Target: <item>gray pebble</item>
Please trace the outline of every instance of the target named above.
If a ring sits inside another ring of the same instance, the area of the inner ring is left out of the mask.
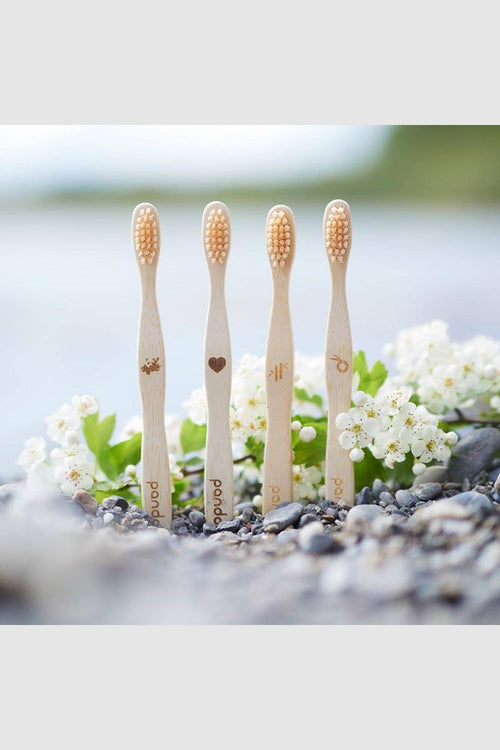
[[[198,529],[202,528],[205,522],[205,515],[201,511],[195,510],[190,511],[188,518],[190,522]]]
[[[241,519],[235,518],[227,521],[223,521],[217,526],[217,530],[219,533],[224,531],[236,533],[240,529],[242,524]]]
[[[317,522],[317,516],[313,513],[305,513],[300,519],[299,523],[299,527],[301,528],[311,523],[316,522]]]
[[[370,487],[366,486],[361,489],[361,491],[355,495],[355,505],[363,505],[372,504],[374,500],[374,496]]]
[[[380,479],[378,478],[374,480],[372,487],[372,493],[376,500],[379,500],[382,492],[388,492],[389,490],[388,486]]]
[[[217,532],[217,527],[215,523],[209,522],[205,522],[203,525],[203,533],[208,536]]]
[[[377,505],[370,504],[372,505],[359,505],[350,509],[347,515],[346,528],[349,530],[357,530],[358,528],[362,528],[369,524],[372,520],[385,512]]]
[[[454,448],[448,463],[448,471],[450,482],[462,482],[466,479],[472,480],[482,471],[489,470],[493,460],[500,449],[500,430],[490,427],[485,427],[476,430],[462,438]]]
[[[269,531],[281,531],[290,526],[295,524],[299,519],[303,512],[303,507],[301,503],[294,502],[284,505],[272,510],[266,514],[263,524],[264,530]]]
[[[418,499],[423,501],[427,501],[432,500],[440,496],[442,492],[442,484],[435,482],[427,482],[412,488],[412,494]]]
[[[400,508],[410,508],[414,506],[417,502],[417,498],[408,490],[397,490],[395,497],[395,504]]]
[[[453,496],[453,502],[458,503],[463,506],[470,506],[477,510],[482,509],[490,510],[493,507],[491,502],[487,496],[481,493],[474,491],[469,491],[467,492],[458,494]]]
[[[114,513],[106,512],[103,516],[103,524],[108,524],[113,521],[115,517],[113,514]]]
[[[416,477],[413,482],[413,488],[423,484],[432,483],[443,483],[447,481],[448,477],[448,469],[444,466],[433,466],[426,468],[424,473]]]

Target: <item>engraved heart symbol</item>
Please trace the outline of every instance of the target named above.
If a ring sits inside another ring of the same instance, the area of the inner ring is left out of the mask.
[[[222,369],[223,370],[226,365],[226,359],[223,357],[211,357],[208,361],[209,367],[218,374]]]

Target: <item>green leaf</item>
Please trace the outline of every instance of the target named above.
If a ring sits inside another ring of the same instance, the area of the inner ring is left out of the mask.
[[[301,402],[305,402],[313,404],[319,408],[322,408],[323,404],[323,400],[321,396],[316,394],[314,395],[309,395],[305,389],[296,387],[295,386],[294,391],[295,399]]]
[[[98,458],[102,450],[107,447],[112,436],[114,430],[116,419],[116,415],[109,415],[99,422],[99,414],[95,413],[84,418],[82,427],[83,433],[90,451]]]
[[[304,442],[300,440],[295,444],[294,451],[294,463],[298,465],[305,464],[306,467],[313,466],[325,460],[326,448],[327,427],[326,423],[310,420],[305,425],[314,427],[316,431],[316,435],[315,439],[309,442]]]
[[[381,386],[385,381],[388,375],[388,371],[384,364],[380,361],[376,361],[369,371],[365,354],[361,349],[354,357],[353,364],[353,370],[359,373],[360,379],[358,389],[373,396],[375,396]]]
[[[199,425],[186,418],[181,426],[180,437],[180,441],[182,449],[185,454],[201,450],[205,447],[206,441],[206,435],[207,425]]]
[[[254,456],[256,466],[259,467],[263,462],[265,446],[265,443],[258,441],[256,441],[253,437],[249,437],[246,442],[245,445],[247,452]]]
[[[141,461],[141,453],[142,433],[136,433],[129,439],[116,444],[110,448],[111,459],[116,469],[117,473],[122,473],[129,464],[136,465]]]

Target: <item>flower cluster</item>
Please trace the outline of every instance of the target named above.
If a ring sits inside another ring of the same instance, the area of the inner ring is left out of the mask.
[[[385,384],[387,388],[393,385],[408,385],[414,390],[421,404],[424,404],[433,414],[443,414],[450,410],[471,406],[479,399],[490,402],[491,408],[497,410],[500,405],[500,342],[484,336],[477,336],[459,344],[450,341],[447,323],[437,320],[430,323],[401,331],[398,335],[395,343],[386,345],[384,355],[395,358],[398,374]]]
[[[458,437],[454,432],[445,432],[438,427],[438,417],[427,410],[425,406],[413,404],[410,400],[412,393],[410,388],[403,386],[389,391],[381,391],[375,398],[361,391],[354,394],[353,399],[355,406],[336,417],[336,428],[340,430],[339,441],[343,448],[350,451],[349,455],[352,461],[357,462],[362,461],[365,455],[364,449],[369,449],[375,458],[383,460],[385,465],[391,469],[398,463],[404,462],[409,455],[413,457],[413,472],[418,475],[424,471],[427,464],[434,460],[443,461],[448,459],[451,452],[449,446],[457,443]]]
[[[25,469],[30,483],[41,481],[57,484],[64,493],[72,494],[79,489],[90,489],[94,483],[93,468],[89,452],[81,434],[80,428],[84,417],[97,413],[98,407],[95,399],[89,395],[73,396],[71,404],[65,404],[52,414],[46,418],[47,436],[57,445],[47,454],[47,441],[42,437],[31,438],[26,441],[17,463]]]

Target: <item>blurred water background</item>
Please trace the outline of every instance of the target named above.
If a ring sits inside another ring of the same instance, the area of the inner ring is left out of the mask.
[[[158,271],[158,290],[167,356],[167,412],[180,412],[183,399],[203,381],[202,357],[208,276],[200,241],[201,214],[206,202],[217,199],[229,203],[233,239],[227,274],[227,300],[235,361],[246,352],[263,355],[271,298],[271,276],[265,249],[264,228],[267,211],[275,203],[288,203],[295,212],[298,246],[290,289],[296,349],[313,355],[322,351],[329,294],[329,274],[322,241],[322,215],[327,201],[340,196],[352,204],[353,244],[349,266],[348,287],[354,349],[364,348],[370,361],[381,356],[381,347],[401,329],[440,317],[449,322],[452,336],[456,341],[480,333],[498,337],[498,263],[500,240],[500,127],[348,127],[324,126],[172,128],[135,126],[0,128],[0,239],[1,393],[0,478],[9,479],[17,474],[15,460],[26,437],[45,433],[44,417],[79,392],[97,396],[103,412],[117,411],[119,426],[139,411],[135,358],[139,294],[138,274],[130,243],[130,215],[136,202],[152,201],[161,215],[162,249]]]

